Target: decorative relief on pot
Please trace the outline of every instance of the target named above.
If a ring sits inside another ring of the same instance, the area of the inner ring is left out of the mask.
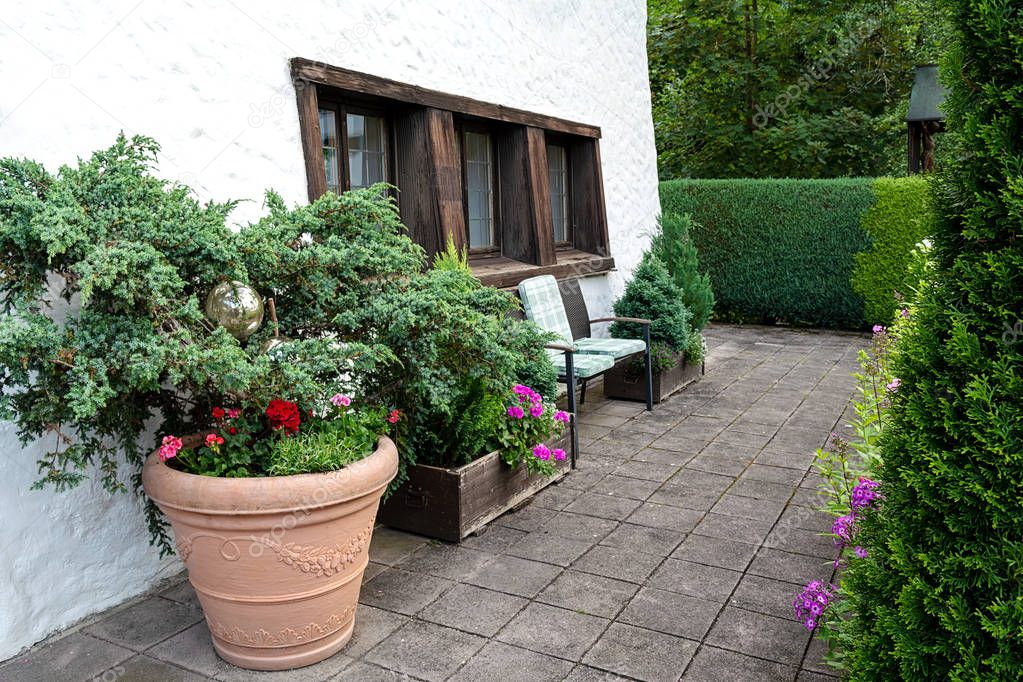
[[[274,633],[262,628],[249,632],[237,626],[229,628],[213,618],[206,616],[211,632],[218,638],[233,644],[257,647],[269,647],[293,645],[321,638],[339,630],[350,622],[356,612],[356,604],[345,608],[341,613],[332,615],[322,623],[311,622],[298,630],[288,627]]]
[[[276,554],[279,561],[305,573],[310,573],[318,577],[330,577],[354,564],[365,550],[371,538],[375,519],[371,519],[365,528],[349,538],[345,543],[331,546],[301,545],[294,543],[284,543],[269,537],[245,536],[226,537],[209,533],[197,533],[177,541],[176,546],[183,561],[187,562],[192,553],[195,540],[202,537],[209,537],[221,542],[220,553],[225,560],[236,561],[242,556],[238,542],[249,542],[249,556],[258,557],[263,554],[264,548],[268,548]]]
[[[373,519],[365,528],[351,537],[343,544],[331,546],[304,546],[293,543],[284,544],[262,537],[259,542],[274,551],[282,563],[300,570],[305,573],[311,573],[319,577],[329,577],[342,571],[356,562],[367,546],[371,537],[374,523]]]

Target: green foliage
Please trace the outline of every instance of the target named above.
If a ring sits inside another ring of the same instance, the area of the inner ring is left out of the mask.
[[[637,267],[623,294],[613,305],[615,316],[651,319],[650,332],[651,343],[655,341],[663,344],[675,352],[682,352],[689,346],[691,332],[689,322],[691,315],[682,302],[682,293],[675,284],[662,262],[648,252]],[[614,322],[610,329],[611,335],[620,338],[643,339],[642,326],[636,323]]]
[[[547,401],[553,401],[557,398],[558,386],[558,375],[548,353],[541,353],[534,356],[522,356],[515,378],[517,383],[532,387]],[[555,339],[555,335],[543,331],[536,328],[535,332],[540,342],[545,344]]]
[[[529,472],[549,476],[555,473],[557,462],[565,460],[567,453],[561,448],[550,448],[548,444],[553,438],[561,436],[570,418],[568,414],[559,410],[553,401],[547,401],[537,392],[529,386],[519,384],[504,392],[497,440],[501,447],[501,460],[513,466],[525,465]]]
[[[661,184],[661,199],[664,215],[691,213],[693,221],[691,232],[702,262],[711,279],[719,316],[759,322],[780,320],[787,323],[858,328],[863,325],[863,299],[849,285],[855,254],[865,249],[869,241],[860,224],[860,217],[874,202],[869,179],[844,179],[840,180],[710,180],[670,181]]]
[[[697,333],[702,332],[712,314],[714,305],[714,296],[709,276],[700,271],[697,250],[691,235],[693,224],[691,215],[687,213],[677,214],[673,213],[660,216],[658,224],[659,229],[653,240],[651,250],[665,265],[682,294],[683,303],[692,314],[691,327]]]
[[[463,267],[424,270],[425,252],[407,238],[393,201],[380,185],[339,195],[328,193],[310,205],[288,208],[277,194],[267,193],[267,216],[235,234],[224,225],[232,204],[198,204],[187,188],[171,185],[149,174],[159,148],[151,139],[121,137],[113,146],[52,176],[32,161],[0,160],[0,301],[6,313],[0,320],[0,417],[16,422],[23,443],[46,437],[54,449],[39,461],[41,482],[61,489],[78,484],[94,466],[108,490],[121,490],[119,471],[122,451],[135,472],[155,445],[146,435],[154,426],[158,435],[204,433],[221,426],[211,414],[214,406],[233,406],[259,416],[275,398],[299,404],[304,415],[335,393],[347,393],[367,404],[402,411],[396,434],[402,463],[444,461],[452,449],[457,457],[482,446],[483,434],[460,433],[465,443],[448,438],[464,420],[464,410],[486,412],[468,396],[502,395],[522,373],[543,374],[535,359],[543,355],[544,334],[530,324],[507,317],[517,304],[509,294],[482,285]],[[309,446],[335,438],[334,453],[299,457],[304,438],[272,450],[272,439],[248,450],[227,432],[223,443],[182,453],[205,473],[256,475],[342,461],[343,436],[309,433]],[[269,355],[258,350],[273,333],[269,324],[243,344],[204,318],[200,307],[208,292],[223,279],[240,279],[275,300],[284,344]],[[149,505],[150,526],[165,552],[170,549],[156,508]],[[261,420],[246,433],[257,436],[268,427]]]
[[[914,324],[901,342],[894,369],[901,383],[882,442],[884,503],[878,514],[865,520],[861,533],[871,550],[869,559],[851,566],[846,575],[852,618],[844,645],[850,680],[1018,679],[1023,666],[1020,636],[1023,613],[1023,402],[1023,340],[1016,332],[1023,308],[1023,102],[1018,68],[1023,59],[1023,13],[1017,3],[960,0],[952,3],[959,43],[943,70],[952,90],[945,110],[955,152],[935,183],[934,198],[939,216],[933,234],[933,270],[914,313]]]
[[[905,114],[915,65],[934,61],[944,52],[948,33],[946,12],[927,0],[885,0],[870,2],[765,1],[740,3],[717,0],[649,0],[648,5],[648,56],[659,169],[662,178],[712,178],[767,177],[817,178],[900,174],[905,172]]]
[[[453,238],[449,234],[446,244],[445,250],[436,254],[434,258],[433,267],[440,270],[450,270],[466,272],[471,272],[471,268],[468,260],[468,249],[460,249],[456,246]]]
[[[870,248],[855,255],[856,264],[851,280],[853,289],[864,298],[865,306],[864,316],[867,324],[888,324],[894,317],[899,304],[896,297],[907,293],[914,282],[908,268],[913,247],[931,233],[933,214],[929,206],[926,178],[922,175],[904,178],[878,178],[873,181],[872,188],[877,202],[862,216],[862,225],[871,241]]]
[[[910,270],[911,249],[931,232],[933,220],[925,178],[904,178],[813,180],[680,180],[660,184],[665,226],[686,222],[678,215],[693,214],[688,230],[713,285],[718,316],[739,321],[774,322],[855,329],[874,324],[889,324],[897,307],[896,294],[908,294],[916,282]]]
[[[313,430],[304,430],[295,436],[275,438],[268,457],[267,474],[276,476],[333,471],[364,458],[375,451],[377,440],[383,431],[383,416],[378,413],[367,419],[340,420],[324,422],[321,428]]]

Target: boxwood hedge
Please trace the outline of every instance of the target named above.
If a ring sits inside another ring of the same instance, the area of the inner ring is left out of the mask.
[[[772,322],[830,327],[857,328],[890,321],[896,307],[894,292],[908,288],[905,265],[911,248],[928,234],[930,223],[925,179],[917,178],[856,178],[817,180],[775,179],[677,180],[661,183],[660,194],[663,213],[691,213],[695,223],[692,234],[704,267],[710,275],[717,301],[716,317],[741,321]]]

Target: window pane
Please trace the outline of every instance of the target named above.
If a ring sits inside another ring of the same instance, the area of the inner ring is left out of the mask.
[[[337,194],[340,190],[338,160],[339,155],[336,114],[331,110],[319,109],[319,121],[321,133],[325,170],[326,183],[328,190]]]
[[[352,188],[368,187],[376,182],[387,182],[386,167],[386,126],[383,118],[349,113],[346,118],[348,130],[350,184]]]
[[[549,170],[549,181],[552,209],[552,218],[554,237],[555,241],[559,242],[568,241],[568,202],[569,198],[567,173],[568,169],[566,148],[558,145],[547,145],[547,151]]]
[[[466,191],[468,204],[469,240],[469,247],[483,247],[495,245],[493,207],[494,196],[493,181],[494,174],[490,135],[466,131],[464,135],[464,142],[466,170]]]

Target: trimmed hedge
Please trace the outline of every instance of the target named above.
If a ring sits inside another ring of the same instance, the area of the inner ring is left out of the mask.
[[[899,306],[895,298],[895,293],[905,294],[912,281],[908,276],[912,250],[923,237],[932,233],[934,217],[930,210],[927,180],[922,175],[902,178],[876,178],[872,186],[877,202],[863,215],[861,223],[872,243],[870,250],[856,254],[856,264],[851,281],[853,290],[863,297],[865,306],[865,318],[868,324],[887,324],[894,316]]]
[[[854,178],[818,180],[772,179],[680,180],[661,182],[660,192],[663,213],[690,213],[695,223],[692,233],[702,264],[711,277],[717,304],[716,317],[741,321],[771,322],[830,327],[857,328],[890,321],[895,309],[893,291],[908,288],[905,265],[911,247],[925,237],[931,221],[925,209],[927,189],[922,178]]]

